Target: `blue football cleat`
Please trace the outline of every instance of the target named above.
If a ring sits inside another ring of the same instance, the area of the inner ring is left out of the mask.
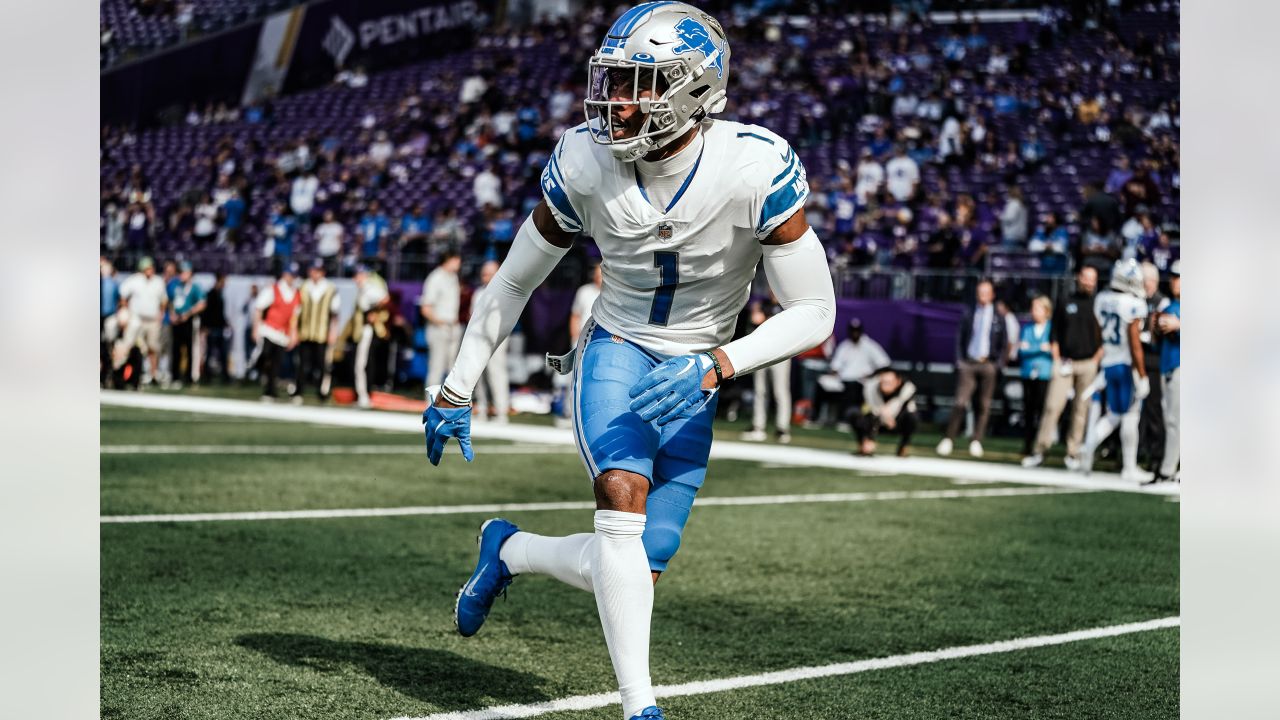
[[[454,620],[459,633],[465,637],[473,636],[484,623],[497,596],[504,594],[513,577],[498,555],[502,544],[519,530],[517,526],[501,518],[493,518],[482,524],[479,538],[479,556],[475,571],[458,592],[455,603]]]
[[[633,717],[629,720],[665,720],[665,716],[662,710],[656,706],[649,706]]]

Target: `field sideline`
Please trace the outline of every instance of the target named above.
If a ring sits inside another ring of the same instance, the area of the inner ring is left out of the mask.
[[[559,534],[589,530],[591,505],[586,478],[565,431],[524,425],[477,425],[477,462],[467,465],[452,452],[437,469],[424,462],[417,416],[169,396],[103,393],[101,417],[102,718],[325,718],[467,720],[545,716],[566,720],[618,718],[613,679],[590,595],[542,577],[519,578],[478,637],[461,639],[451,626],[452,593],[471,570],[476,525],[496,512],[535,532]],[[715,456],[680,553],[658,586],[653,629],[653,675],[671,719],[761,717],[776,719],[1015,717],[1177,717],[1178,708],[1178,507],[1176,486],[1156,493],[1123,487],[1112,477],[1074,478],[1059,472],[935,458],[854,458],[830,451],[716,441],[728,451]]]
[[[986,482],[1004,482],[1167,495],[1180,494],[1180,484],[1171,483],[1143,486],[1121,481],[1116,474],[1099,472],[1087,477],[1067,471],[1047,468],[1024,468],[1003,464],[919,457],[900,458],[884,456],[865,458],[828,450],[716,440],[712,449],[712,458],[744,460],[782,465],[796,465],[943,477]],[[339,426],[422,433],[420,418],[414,414],[363,411],[352,409],[263,404],[244,400],[102,391],[101,402],[106,405],[298,422],[320,423]],[[570,430],[513,423],[506,425],[475,423],[472,435],[478,439],[494,439],[514,442],[572,446],[573,440]],[[445,450],[456,452],[456,444]]]

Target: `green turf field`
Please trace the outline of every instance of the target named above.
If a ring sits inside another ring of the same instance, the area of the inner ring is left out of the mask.
[[[462,639],[451,628],[452,597],[474,564],[474,531],[487,514],[462,513],[429,516],[116,524],[101,525],[102,717],[111,718],[393,718],[546,701],[616,689],[591,595],[542,577],[518,578],[478,637]],[[1178,504],[1157,496],[1102,492],[704,507],[694,510],[680,553],[656,589],[652,661],[654,681],[666,685],[884,657],[1178,616]],[[110,515],[590,501],[590,488],[576,455],[477,441],[477,463],[465,465],[452,448],[440,468],[428,466],[417,435],[103,406],[100,512]],[[1173,718],[1178,712],[1178,629],[1170,628],[1048,647],[673,699],[664,703],[672,720],[736,718]],[[703,497],[728,497],[996,487],[954,484],[944,478],[863,475],[817,468],[774,468],[746,462],[713,461]],[[506,512],[520,526],[550,535],[591,530],[590,510]],[[128,449],[136,445],[251,446],[287,454],[137,454]],[[619,718],[618,706],[554,714],[547,718]],[[324,456],[305,453],[308,444],[330,448]]]

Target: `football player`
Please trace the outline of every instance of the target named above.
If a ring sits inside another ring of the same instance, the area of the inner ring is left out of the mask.
[[[495,347],[508,335],[530,295],[565,254],[577,233],[590,234],[602,252],[603,287],[573,353],[548,361],[556,370],[573,373],[574,435],[597,502],[593,532],[563,537],[537,536],[495,517],[482,525],[477,567],[456,598],[454,621],[466,637],[479,630],[496,598],[518,574],[541,573],[593,593],[620,691],[624,718],[661,718],[648,672],[653,585],[675,554],[695,496],[705,477],[719,384],[727,379],[781,362],[826,340],[834,323],[834,291],[823,247],[802,211],[809,192],[802,163],[783,138],[762,127],[712,119],[725,105],[731,51],[719,22],[696,8],[680,2],[649,2],[630,9],[618,18],[588,63],[590,84],[584,107],[587,121],[562,135],[541,177],[543,200],[523,224],[508,257],[473,314],[455,364],[424,414],[428,458],[438,464],[447,438],[456,438],[468,462],[473,456],[469,433],[471,391]],[[746,337],[730,342],[738,315],[748,300],[755,268],[760,261],[783,309]]]
[[[1151,392],[1140,337],[1142,322],[1147,313],[1145,284],[1141,268],[1135,259],[1127,259],[1116,262],[1108,289],[1100,293],[1093,306],[1101,329],[1103,352],[1101,371],[1088,392],[1101,393],[1105,400],[1105,415],[1100,402],[1096,398],[1082,453],[1081,469],[1086,473],[1091,471],[1095,450],[1119,425],[1123,461],[1122,479],[1140,482],[1150,480],[1150,476],[1139,469],[1137,463],[1138,440],[1142,401]]]

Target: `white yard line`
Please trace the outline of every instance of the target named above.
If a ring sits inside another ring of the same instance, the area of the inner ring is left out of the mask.
[[[588,501],[565,501],[561,502],[546,502],[335,509],[134,515],[101,516],[100,523],[141,523],[239,521],[443,515],[594,509],[596,503]],[[1004,497],[1083,493],[1091,491],[1084,490],[1038,487],[862,492],[722,497],[706,497],[695,500],[695,507],[774,505],[808,503],[832,503],[882,501]]]
[[[1086,476],[1058,469],[1023,468],[1017,465],[938,458],[881,456],[866,458],[840,452],[798,447],[716,440],[712,445],[711,458],[836,469],[948,478],[961,481],[998,482],[1091,490],[1100,490],[1162,495],[1180,495],[1180,483],[1164,483],[1148,486],[1123,481],[1114,473],[1096,473]],[[364,411],[354,409],[267,404],[239,400],[130,392],[102,391],[100,401],[103,405],[210,414],[417,433],[422,433],[420,415],[408,413]],[[477,423],[472,426],[472,437],[573,447],[573,435],[568,429],[518,424]]]
[[[422,455],[425,459],[425,451],[422,445],[391,444],[373,445],[315,445],[105,445],[100,447],[101,454],[106,455],[388,455],[395,454]],[[573,448],[542,444],[513,444],[509,445],[478,445],[476,450],[485,454],[531,455],[540,454],[573,454]]]
[[[771,672],[656,687],[655,694],[659,698],[699,695],[823,678],[849,675],[871,671],[914,666],[952,660],[1033,649],[1149,631],[1180,627],[1180,617],[1168,617],[1148,621],[1102,627],[1050,635],[1034,636],[984,644],[963,646],[819,666],[801,667]],[[394,720],[502,720],[534,717],[554,712],[591,710],[619,704],[617,692],[575,696],[540,703],[500,706],[475,710],[443,713],[415,718],[404,716]]]

